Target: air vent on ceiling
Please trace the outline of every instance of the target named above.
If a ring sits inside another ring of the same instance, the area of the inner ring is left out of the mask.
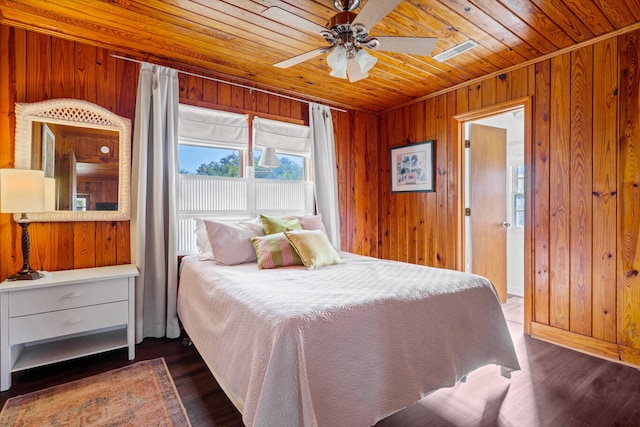
[[[479,44],[472,40],[468,40],[468,41],[442,52],[439,54],[432,57],[441,62],[443,62],[457,55],[467,51],[473,48]]]

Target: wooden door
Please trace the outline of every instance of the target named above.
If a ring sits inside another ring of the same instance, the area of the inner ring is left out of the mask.
[[[470,128],[470,167],[471,249],[471,268],[473,273],[487,277],[494,285],[502,302],[506,302],[507,296],[507,249],[506,244],[507,200],[506,175],[507,171],[506,160],[506,130],[482,125],[472,124]]]

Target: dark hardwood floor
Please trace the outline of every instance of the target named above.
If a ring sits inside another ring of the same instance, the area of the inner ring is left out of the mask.
[[[436,391],[414,405],[379,422],[376,427],[475,426],[640,426],[640,371],[633,368],[593,357],[525,336],[523,330],[519,300],[510,298],[504,308],[522,369],[508,380],[500,376],[496,366],[483,367],[469,375],[467,381],[453,387]],[[164,357],[193,426],[207,426],[230,427],[242,426],[241,416],[219,387],[193,346],[184,346],[182,340],[146,339],[137,348],[136,361],[158,357]],[[10,397],[52,386],[102,372],[132,363],[127,360],[125,349],[34,369],[13,374],[13,386],[9,391],[0,393],[1,406]]]

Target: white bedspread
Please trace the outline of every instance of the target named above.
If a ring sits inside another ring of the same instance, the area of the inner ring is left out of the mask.
[[[499,364],[511,370],[520,369],[494,287],[485,278],[460,272],[359,256],[342,252],[345,263],[312,271],[299,267],[259,270],[255,263],[233,266],[220,266],[211,261],[185,259],[182,266],[178,302],[179,317],[194,344],[229,396],[240,409],[246,426],[369,426],[394,412],[412,404],[431,391],[454,384],[468,373],[485,364]]]

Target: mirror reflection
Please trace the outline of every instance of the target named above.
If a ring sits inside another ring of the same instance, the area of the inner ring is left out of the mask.
[[[29,217],[34,222],[69,221],[124,221],[130,219],[131,122],[128,118],[122,117],[96,104],[82,100],[61,98],[29,103],[15,102],[16,127],[15,132],[15,168],[43,170],[49,179],[46,194],[48,208],[43,212],[34,212]]]
[[[54,196],[56,210],[73,211],[118,211],[119,145],[119,133],[113,130],[76,126],[52,122],[33,120],[32,128],[31,168],[44,170],[46,177],[54,178],[56,183]]]

